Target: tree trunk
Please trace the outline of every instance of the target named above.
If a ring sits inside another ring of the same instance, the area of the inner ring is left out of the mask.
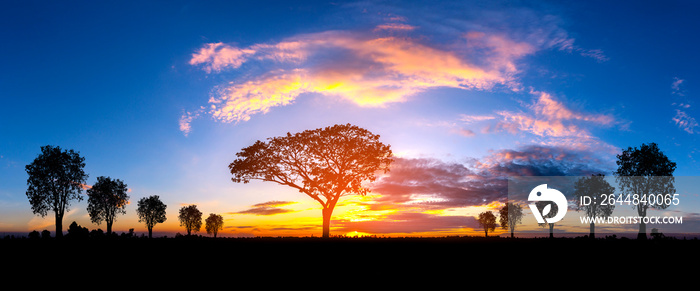
[[[148,228],[149,238],[152,238],[152,228],[150,227]]]
[[[489,230],[485,229],[485,237],[488,237],[488,231]]]
[[[107,235],[111,235],[112,231],[112,223],[108,222],[106,223],[107,227]]]
[[[639,231],[637,239],[644,240],[647,238],[646,233],[646,225],[643,220],[644,217],[646,217],[647,208],[646,205],[639,205],[638,208],[638,212],[639,216],[643,219],[642,220],[641,222],[640,220]]]
[[[62,216],[61,216],[57,214],[55,217],[56,232],[55,237],[57,238],[61,238],[63,237],[62,228]]]
[[[330,237],[330,230],[329,232],[330,226],[330,222],[333,209],[331,208],[326,208],[324,207],[322,211],[323,220],[322,237],[326,238]]]
[[[511,227],[511,238],[514,238],[514,232]]]
[[[591,222],[590,225],[590,233],[589,237],[592,239],[596,238],[595,237],[595,226],[593,222]]]
[[[553,232],[554,224],[550,223],[549,226],[549,231],[550,229],[549,236],[551,238],[553,238]]]
[[[639,231],[637,239],[645,240],[647,238],[646,233],[646,224],[642,221],[639,226]]]

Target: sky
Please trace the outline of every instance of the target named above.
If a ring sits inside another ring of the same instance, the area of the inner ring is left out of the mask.
[[[620,150],[654,141],[677,166],[674,176],[696,176],[699,172],[697,91],[700,78],[697,68],[698,3],[691,1],[237,1],[3,1],[0,10],[0,100],[0,233],[54,230],[53,212],[44,217],[33,214],[27,198],[26,167],[46,144],[77,151],[86,159],[87,187],[104,175],[127,183],[131,202],[112,228],[118,232],[147,230],[136,216],[136,201],[157,194],[167,206],[167,222],[155,226],[154,233],[186,233],[176,217],[179,207],[195,204],[205,217],[212,212],[224,216],[224,228],[218,236],[321,236],[321,209],[317,201],[284,186],[265,182],[233,183],[228,168],[238,151],[258,140],[338,124],[354,124],[381,136],[380,141],[390,144],[395,157],[389,173],[376,179],[368,196],[347,196],[334,211],[331,235],[428,236],[483,234],[474,216],[503,206],[503,177],[612,174]],[[86,199],[73,202],[62,224],[66,227],[73,221],[90,229],[107,228],[89,221]],[[699,208],[684,204],[687,217],[694,217]]]

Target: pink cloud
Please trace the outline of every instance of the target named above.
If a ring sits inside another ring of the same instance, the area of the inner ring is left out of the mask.
[[[473,55],[465,56],[460,52],[425,44],[417,39],[380,36],[365,33],[342,31],[328,31],[320,33],[301,35],[276,43],[263,43],[241,48],[221,43],[206,44],[191,57],[190,64],[201,68],[209,73],[238,68],[246,62],[257,61],[269,68],[265,73],[222,85],[210,99],[208,106],[195,112],[189,112],[180,119],[180,128],[185,134],[191,130],[190,122],[201,113],[210,114],[214,119],[225,122],[237,122],[249,120],[252,115],[267,113],[271,108],[291,104],[302,93],[314,93],[348,100],[359,106],[379,107],[398,102],[404,102],[416,94],[434,88],[445,87],[474,90],[488,90],[497,85],[511,86],[517,59],[534,51],[529,45],[513,41],[501,36],[479,35],[470,37],[476,40],[470,44],[471,48],[480,47]],[[484,50],[488,51],[478,65],[470,61],[481,57]],[[408,30],[408,26],[391,26]]]
[[[204,70],[208,72],[217,71],[230,67],[237,68],[246,60],[247,56],[255,53],[255,51],[250,49],[241,49],[221,43],[209,43],[193,54],[189,64],[192,65],[206,64]]]
[[[568,137],[591,138],[590,132],[579,124],[581,121],[590,123],[596,125],[609,126],[615,123],[615,119],[611,116],[602,114],[589,114],[573,111],[547,93],[541,92],[533,92],[537,97],[534,103],[528,106],[529,112],[500,111],[496,113],[502,117],[502,119],[495,129],[500,130],[505,130],[511,133],[522,132],[528,132],[543,137]]]

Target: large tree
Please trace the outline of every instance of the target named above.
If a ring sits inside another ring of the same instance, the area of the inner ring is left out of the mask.
[[[605,218],[611,215],[615,208],[615,203],[604,203],[603,201],[606,197],[601,194],[612,195],[616,189],[605,180],[605,176],[601,174],[597,174],[589,177],[582,177],[575,182],[574,189],[574,195],[578,203],[576,203],[576,210],[584,212],[586,216],[591,218],[600,217]],[[591,220],[590,227],[590,238],[595,238],[595,224],[593,220]],[[588,200],[587,203],[581,203],[582,199]]]
[[[321,204],[323,223],[322,237],[329,237],[331,216],[334,208],[342,196],[353,194],[366,195],[370,190],[363,186],[363,182],[374,181],[378,172],[387,172],[392,161],[390,146],[379,141],[379,136],[365,129],[348,124],[315,129],[279,137],[268,138],[266,142],[257,141],[252,145],[243,149],[236,154],[237,158],[229,166],[233,181],[247,183],[251,180],[268,181],[291,187],[307,195]]]
[[[139,218],[139,222],[145,222],[149,234],[149,238],[152,238],[152,231],[154,226],[158,223],[164,223],[167,219],[166,214],[166,210],[167,206],[161,201],[158,195],[154,195],[149,197],[144,197],[139,200],[138,203],[137,213]]]
[[[179,211],[179,217],[180,225],[185,227],[187,231],[188,237],[192,231],[198,232],[201,228],[202,222],[202,211],[198,210],[196,205],[191,205],[187,206],[183,206]]]
[[[49,211],[53,211],[55,215],[56,238],[63,237],[62,226],[64,214],[69,210],[70,202],[74,200],[80,201],[84,198],[81,195],[84,184],[88,176],[84,171],[85,164],[84,159],[79,153],[72,150],[63,150],[57,146],[46,145],[41,147],[41,153],[36,157],[32,163],[26,165],[25,169],[28,175],[27,183],[28,187],[26,193],[32,208],[33,213],[45,217]]]
[[[113,179],[109,177],[99,176],[95,184],[91,188],[87,190],[88,198],[88,205],[87,210],[92,222],[99,225],[103,220],[106,224],[107,228],[107,234],[111,236],[112,230],[112,226],[118,214],[126,214],[125,208],[129,200],[127,185],[122,181],[118,179]]]
[[[223,229],[223,225],[224,223],[222,215],[211,213],[205,221],[205,227],[207,234],[213,234],[214,238],[216,238],[218,231]]]
[[[485,237],[487,237],[489,231],[494,231],[497,224],[495,215],[490,211],[486,211],[481,213],[480,213],[477,220],[480,225],[481,225],[485,232]]]
[[[674,179],[673,174],[676,168],[676,163],[671,161],[659,148],[655,142],[648,144],[642,144],[639,148],[635,147],[629,147],[617,156],[617,162],[618,168],[614,173],[619,186],[622,193],[633,195],[639,195],[637,200],[632,205],[640,217],[646,217],[648,208],[665,209],[669,207],[671,202],[664,199],[656,200],[653,205],[649,203],[651,195],[662,194],[671,194],[675,193]],[[646,239],[646,224],[641,220],[639,226],[638,239]]]
[[[514,236],[514,231],[516,227],[521,221],[523,216],[522,207],[519,203],[507,202],[499,211],[499,223],[503,229],[509,229],[511,234],[511,238],[515,237]]]

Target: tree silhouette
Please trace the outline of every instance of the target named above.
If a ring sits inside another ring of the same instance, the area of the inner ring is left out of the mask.
[[[602,203],[606,197],[601,194],[613,194],[615,190],[605,179],[603,174],[599,174],[588,177],[582,177],[575,182],[574,189],[574,195],[577,202],[576,211],[584,211],[586,216],[593,218],[596,217],[609,217],[615,209],[615,203]],[[595,225],[593,220],[591,220],[590,227],[590,238],[595,238]],[[586,204],[582,204],[580,200],[585,198],[590,200]]]
[[[480,213],[477,220],[478,222],[483,228],[485,232],[485,236],[487,237],[489,231],[494,231],[497,225],[495,215],[490,211],[486,211],[481,213]]]
[[[541,217],[546,218],[550,218],[555,217],[558,211],[558,206],[557,204],[552,202],[553,201],[539,201],[535,202],[535,204],[539,212],[543,214]],[[546,222],[546,219],[545,219],[545,223],[538,223],[539,226],[544,227],[548,227],[549,229],[549,237],[553,239],[553,231],[555,224],[556,223],[552,223]],[[543,211],[547,205],[551,205],[549,211],[550,212],[544,213]]]
[[[76,239],[85,239],[89,237],[89,230],[86,228],[79,225],[74,221],[69,225],[69,226],[66,237]]]
[[[388,172],[392,153],[389,146],[379,142],[379,136],[367,130],[353,125],[347,124],[305,131],[280,137],[268,138],[267,142],[257,141],[236,154],[237,158],[228,166],[233,177],[231,181],[247,183],[252,180],[268,181],[291,187],[307,195],[321,204],[323,221],[323,237],[329,237],[331,215],[340,197],[351,194],[365,195],[370,191],[361,184],[365,181],[374,181],[377,171]]]
[[[138,204],[137,213],[139,218],[139,222],[145,222],[149,234],[149,238],[152,238],[152,231],[154,226],[158,223],[162,223],[167,220],[166,215],[166,210],[167,206],[160,200],[158,195],[154,195],[149,197],[144,197],[139,200],[137,204]]]
[[[213,234],[214,238],[216,238],[218,231],[223,229],[223,225],[224,223],[223,218],[222,216],[217,214],[211,213],[207,219],[205,221],[205,227],[208,235],[209,234]]]
[[[99,176],[95,184],[91,188],[87,190],[88,198],[88,206],[87,210],[92,222],[100,225],[102,221],[105,221],[107,228],[107,235],[112,235],[112,227],[117,215],[126,213],[125,208],[128,203],[129,197],[127,193],[127,185],[122,181],[118,179],[112,179],[109,177]]]
[[[633,193],[639,195],[636,203],[632,203],[632,207],[637,210],[640,217],[646,217],[648,208],[665,209],[670,206],[670,202],[663,198],[652,206],[649,202],[651,195],[658,194],[670,194],[675,193],[674,180],[673,173],[676,168],[676,163],[669,160],[667,156],[659,149],[656,143],[642,144],[640,148],[634,147],[629,147],[617,156],[617,162],[618,168],[614,173],[617,181],[620,187],[621,192],[626,193]],[[642,219],[639,225],[638,239],[646,239],[646,225]]]
[[[513,202],[507,202],[499,211],[499,220],[500,224],[503,229],[510,229],[512,239],[514,236],[514,231],[516,227],[521,221],[523,216],[522,207],[521,205]]]
[[[41,154],[36,157],[32,163],[26,165],[25,170],[29,176],[27,180],[28,187],[26,194],[30,202],[33,213],[45,217],[48,211],[53,211],[55,215],[56,237],[60,239],[63,235],[62,230],[62,223],[65,212],[69,209],[71,200],[81,201],[84,198],[81,196],[82,188],[88,176],[83,170],[85,166],[84,158],[80,157],[78,153],[72,150],[62,150],[57,146],[55,147],[49,145],[41,147]]]
[[[192,231],[198,232],[201,228],[202,222],[202,212],[198,210],[196,205],[191,205],[187,206],[183,206],[179,211],[179,217],[180,225],[185,227],[187,231],[188,237]]]

